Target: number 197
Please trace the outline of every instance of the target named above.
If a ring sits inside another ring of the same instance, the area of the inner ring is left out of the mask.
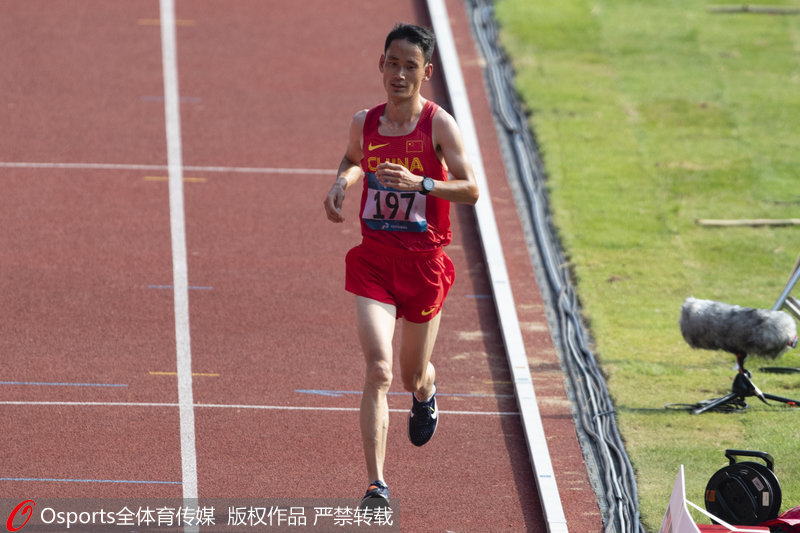
[[[383,212],[384,203],[381,201],[382,191],[376,191],[374,198],[376,205],[376,212],[373,216],[374,219],[383,219],[387,218],[393,220],[396,219],[397,214],[400,207],[400,200],[397,193],[393,192],[386,192],[384,198],[385,206],[391,213],[386,217]],[[404,220],[409,220],[412,207],[416,194],[413,192],[399,193],[400,198],[408,200],[404,216]]]

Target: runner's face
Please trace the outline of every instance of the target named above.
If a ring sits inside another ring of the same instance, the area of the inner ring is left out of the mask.
[[[430,79],[433,67],[430,63],[426,64],[421,49],[416,45],[406,40],[397,39],[391,42],[385,54],[381,55],[379,68],[382,73],[384,86],[390,98],[405,99],[418,96],[422,82]]]

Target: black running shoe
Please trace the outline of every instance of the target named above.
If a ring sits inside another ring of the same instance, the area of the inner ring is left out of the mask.
[[[389,490],[386,484],[382,480],[377,480],[370,484],[364,496],[361,501],[360,508],[374,507],[389,507]]]
[[[422,402],[418,401],[415,395],[412,393],[413,404],[408,417],[408,431],[410,441],[416,446],[422,446],[428,442],[433,436],[436,430],[438,422],[438,412],[436,400],[436,391],[429,401]]]

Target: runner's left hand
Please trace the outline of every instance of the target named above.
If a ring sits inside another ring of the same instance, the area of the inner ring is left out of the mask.
[[[402,191],[419,191],[423,177],[413,174],[405,167],[396,163],[383,162],[378,165],[375,173],[378,180],[382,185]]]

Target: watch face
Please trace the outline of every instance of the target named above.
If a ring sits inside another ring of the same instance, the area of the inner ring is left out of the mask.
[[[434,187],[434,181],[433,179],[429,177],[425,177],[423,180],[422,185],[424,193],[428,193],[432,191]]]

